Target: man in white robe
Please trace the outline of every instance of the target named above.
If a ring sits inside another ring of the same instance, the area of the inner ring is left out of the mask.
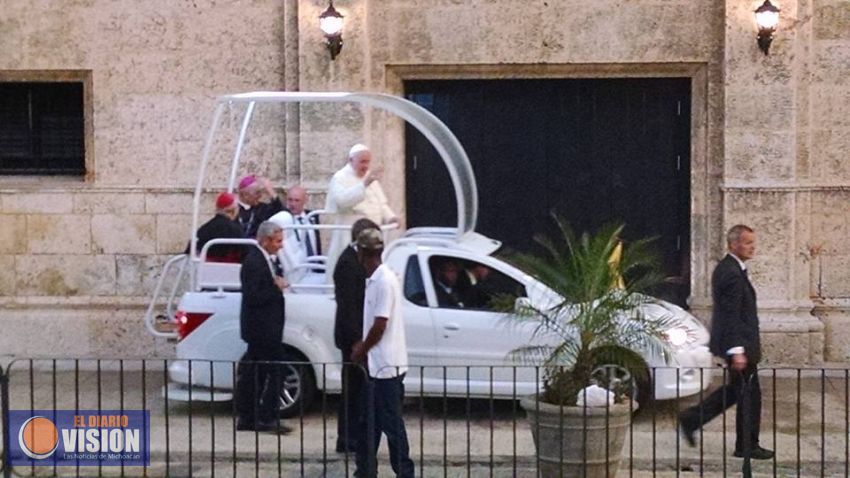
[[[399,222],[397,217],[389,205],[385,194],[379,182],[381,171],[371,168],[372,154],[368,147],[362,144],[356,144],[350,149],[347,164],[333,175],[328,190],[325,212],[335,224],[349,225],[361,218],[367,218],[380,225]],[[327,253],[326,270],[332,271],[339,255],[349,243],[350,234],[349,230],[337,230],[332,234]]]

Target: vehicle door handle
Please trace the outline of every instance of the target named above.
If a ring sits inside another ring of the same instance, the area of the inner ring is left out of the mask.
[[[447,330],[452,331],[456,331],[460,329],[459,325],[456,323],[446,323],[448,324],[444,324],[444,329]]]

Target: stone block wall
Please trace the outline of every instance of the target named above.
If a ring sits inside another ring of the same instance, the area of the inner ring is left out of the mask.
[[[763,327],[770,335],[772,353],[765,354],[776,362],[789,363],[846,360],[850,339],[841,302],[847,295],[848,270],[842,267],[847,258],[846,229],[850,183],[846,149],[847,121],[836,112],[847,100],[848,46],[848,2],[805,0],[781,2],[781,21],[768,57],[749,47],[752,31],[750,2],[728,0],[727,5],[726,51],[725,174],[724,216],[728,226],[737,222],[751,223],[760,234],[760,246],[752,266],[761,304],[767,306],[762,315]],[[813,340],[799,340],[799,334],[808,331]]]
[[[827,327],[826,354],[829,360],[847,361],[850,356],[850,316],[847,305],[850,301],[850,221],[850,118],[847,112],[850,104],[850,1],[812,0],[806,17],[800,18],[811,22],[811,41],[809,46],[810,90],[807,118],[809,122],[807,132],[809,136],[807,158],[808,171],[813,181],[825,185],[820,191],[813,192],[809,211],[811,230],[810,247],[820,250],[820,254],[812,254],[810,287],[811,295],[820,299],[816,311]]]
[[[756,48],[753,12],[760,0],[531,1],[499,0],[338,0],[335,5],[346,17],[343,52],[332,62],[322,43],[317,17],[328,4],[323,0],[216,2],[211,0],[127,2],[100,0],[37,3],[10,0],[0,10],[0,80],[21,76],[21,72],[78,71],[89,75],[91,133],[85,179],[0,177],[0,324],[8,331],[0,340],[3,353],[32,354],[25,337],[50,330],[52,352],[108,356],[118,343],[138,352],[167,352],[170,348],[147,338],[141,326],[141,309],[164,259],[184,246],[190,227],[191,193],[215,95],[251,90],[368,91],[401,94],[406,79],[631,77],[636,76],[688,76],[692,82],[691,286],[693,310],[706,322],[710,316],[710,271],[723,252],[723,232],[738,221],[754,225],[761,241],[752,269],[762,308],[767,357],[777,363],[813,363],[850,358],[850,288],[845,270],[850,263],[847,216],[850,197],[850,123],[845,110],[850,101],[850,3],[845,0],[781,0],[781,21],[769,57]],[[309,188],[312,206],[321,206],[327,178],[345,162],[344,153],[355,142],[369,143],[386,169],[383,182],[391,201],[404,213],[403,130],[399,122],[365,109],[292,108],[266,114],[265,127],[249,143],[243,170],[268,175],[279,185],[301,182]],[[218,190],[226,185],[227,167],[214,166],[209,187]],[[226,112],[225,125],[238,126],[239,112]],[[220,146],[232,145],[233,136],[222,138]]]
[[[0,305],[0,355],[37,356],[143,356],[172,353],[173,345],[151,339],[143,329],[142,315],[163,261],[170,255],[182,251],[190,234],[192,204],[191,193],[216,96],[240,91],[283,89],[283,2],[217,2],[209,0],[130,2],[99,0],[48,2],[10,0],[0,10],[0,81],[57,80],[70,76],[88,78],[86,114],[90,125],[85,178],[0,176]],[[281,185],[283,148],[263,145],[265,169],[254,171],[272,176]],[[228,171],[227,166],[212,168],[210,188],[224,188]],[[203,219],[210,213],[211,194],[205,200]],[[239,121],[234,114],[227,122]]]
[[[155,189],[137,188],[118,190],[109,188],[30,192],[0,189],[0,313],[5,332],[0,340],[3,355],[114,356],[118,351],[132,357],[173,353],[173,347],[151,337],[144,331],[142,318],[165,262],[172,256],[183,252],[190,237],[193,205],[191,191],[184,188]],[[203,194],[200,222],[212,216],[215,191]],[[26,338],[38,336],[51,345],[36,349]],[[323,199],[321,195],[314,195],[309,204]]]
[[[5,330],[2,346],[4,355],[93,355],[108,356],[124,349],[140,356],[158,348],[157,344],[146,336],[140,327],[144,303],[150,295],[165,257],[182,251],[189,236],[190,196],[185,193],[177,195],[152,192],[85,188],[87,189],[28,192],[7,189],[0,191],[0,224],[6,225],[0,238],[0,303],[2,307],[0,318]],[[168,208],[169,214],[161,214],[161,198],[173,195],[182,200],[179,208]],[[28,341],[30,337],[39,337],[38,341]],[[102,347],[110,343],[120,347]]]

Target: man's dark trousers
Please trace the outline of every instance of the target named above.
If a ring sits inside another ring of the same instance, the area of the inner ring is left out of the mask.
[[[359,365],[352,363],[350,347],[342,351],[342,393],[338,407],[338,421],[337,442],[336,446],[338,451],[356,451],[357,442],[360,434],[362,402],[361,393],[363,386],[367,379],[367,372]]]
[[[759,382],[757,366],[752,364],[739,373],[731,368],[731,360],[729,366],[724,372],[726,376],[726,383],[711,394],[700,404],[687,409],[682,415],[682,425],[689,430],[696,430],[714,418],[733,405],[738,405],[736,412],[736,451],[743,452],[747,444],[752,450],[759,445],[759,439],[761,408],[761,390]],[[749,428],[750,444],[742,443],[746,436],[744,432],[746,424]]]
[[[240,361],[237,376],[236,393],[236,409],[239,420],[245,423],[253,424],[272,421],[278,417],[279,403],[279,395],[283,380],[283,374],[281,362],[285,360],[283,345],[279,343],[261,343],[257,344],[249,344],[247,351]]]
[[[360,437],[357,448],[355,477],[360,478],[377,476],[377,466],[373,461],[371,471],[369,460],[375,457],[379,446],[382,432],[387,436],[389,455],[391,466],[397,477],[406,478],[415,478],[415,466],[409,455],[409,443],[402,415],[402,404],[404,396],[403,374],[397,377],[384,379],[369,378],[369,382],[363,388],[361,395],[364,408]],[[371,418],[373,423],[371,443],[368,443],[368,422]],[[369,404],[370,395],[373,400]]]

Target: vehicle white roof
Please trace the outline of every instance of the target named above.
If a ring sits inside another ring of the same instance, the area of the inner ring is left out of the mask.
[[[459,249],[484,255],[490,255],[499,249],[503,243],[476,232],[469,232],[458,235],[457,229],[444,227],[423,227],[409,229],[398,239],[389,245],[386,254],[394,248],[407,246],[412,247],[428,246]]]

